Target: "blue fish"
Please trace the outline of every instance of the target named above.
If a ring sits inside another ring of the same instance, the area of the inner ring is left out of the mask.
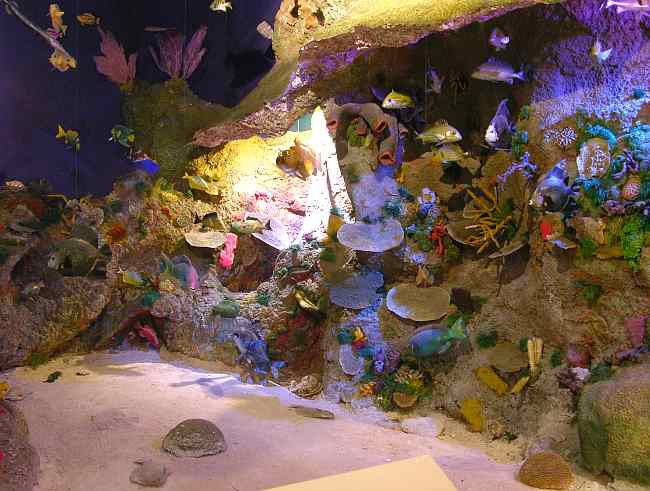
[[[440,327],[425,328],[418,331],[413,335],[409,341],[409,347],[413,354],[418,358],[425,358],[430,356],[443,354],[451,348],[454,342],[464,340],[466,337],[464,322],[462,319],[458,319],[451,328],[447,329]]]

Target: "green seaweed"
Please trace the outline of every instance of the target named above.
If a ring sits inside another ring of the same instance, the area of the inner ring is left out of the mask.
[[[46,364],[50,361],[50,357],[48,355],[39,353],[32,353],[29,357],[27,361],[27,365],[34,369],[38,368],[38,367]]]
[[[633,215],[626,217],[620,233],[620,241],[623,252],[623,256],[634,271],[638,270],[641,253],[646,241],[646,237],[649,228],[647,220],[643,217],[639,215]]]
[[[614,373],[612,369],[611,364],[603,362],[596,365],[597,366],[592,367],[589,376],[586,381],[587,384],[591,384],[599,382],[605,380],[609,379]]]
[[[261,290],[256,292],[256,300],[258,304],[264,306],[268,306],[270,302],[271,296],[269,292],[265,290]]]
[[[551,368],[556,368],[562,365],[563,361],[563,354],[561,350],[557,349],[552,352],[552,353],[549,360]]]
[[[320,255],[320,259],[324,261],[331,262],[335,262],[336,260],[336,256],[335,252],[331,249],[330,248],[326,248],[321,251]]]
[[[525,338],[521,338],[518,342],[518,346],[521,352],[526,352],[528,351],[528,342],[529,338],[527,337],[523,337]]]
[[[603,289],[601,285],[584,282],[576,282],[575,285],[576,288],[580,289],[583,297],[590,304],[595,304],[603,293]]]
[[[589,259],[595,256],[598,249],[598,244],[593,240],[589,238],[584,238],[579,241],[580,254],[583,259]]]
[[[390,200],[385,203],[383,207],[383,211],[384,215],[388,217],[399,218],[402,213],[402,204],[400,199],[395,198]]]
[[[488,332],[481,332],[477,334],[476,339],[477,344],[480,349],[485,349],[490,348],[496,346],[498,339],[498,334],[496,330],[492,330]]]

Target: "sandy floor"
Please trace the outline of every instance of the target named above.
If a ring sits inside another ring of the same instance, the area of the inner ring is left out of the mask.
[[[40,454],[42,472],[38,491],[124,491],[142,489],[128,480],[135,459],[154,458],[166,463],[172,472],[164,489],[171,491],[254,491],[430,453],[461,491],[502,491],[531,490],[514,479],[517,466],[497,464],[479,451],[433,439],[403,433],[360,421],[325,402],[301,401],[283,389],[242,385],[232,376],[214,373],[173,360],[163,361],[154,353],[129,352],[58,359],[39,369],[19,369],[8,374],[10,383],[25,396],[20,404],[29,424],[32,443]],[[168,430],[186,418],[204,418],[215,422],[225,435],[229,448],[225,454],[197,459],[176,459],[160,450],[161,440]],[[337,420],[300,419],[285,407],[294,402],[335,410]],[[55,369],[64,373],[56,383],[41,383]]]

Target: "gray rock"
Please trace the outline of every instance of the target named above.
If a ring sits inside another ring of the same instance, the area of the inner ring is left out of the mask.
[[[189,419],[180,423],[165,436],[162,446],[164,450],[178,457],[191,457],[195,458],[222,453],[227,450],[227,445],[224,436],[217,426],[207,420],[199,419]]]
[[[152,487],[160,487],[164,485],[169,475],[165,465],[151,460],[143,460],[141,461],[137,461],[138,467],[131,472],[130,477],[130,481],[143,486]]]
[[[433,418],[427,417],[417,417],[403,420],[401,424],[401,428],[403,432],[430,438],[435,438],[440,434],[440,429],[437,423]]]

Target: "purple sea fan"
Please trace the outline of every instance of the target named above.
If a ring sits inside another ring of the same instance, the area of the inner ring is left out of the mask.
[[[206,51],[202,46],[204,40],[207,34],[208,26],[201,26],[194,34],[186,45],[184,35],[178,33],[169,35],[163,35],[158,38],[158,52],[152,47],[148,48],[157,67],[172,78],[182,78],[186,80],[192,75],[200,63]]]
[[[100,48],[103,56],[95,56],[94,59],[98,71],[104,75],[110,80],[120,86],[122,90],[128,90],[132,81],[135,80],[137,55],[136,53],[131,54],[127,59],[123,48],[111,33],[98,26],[98,30],[101,37]]]

